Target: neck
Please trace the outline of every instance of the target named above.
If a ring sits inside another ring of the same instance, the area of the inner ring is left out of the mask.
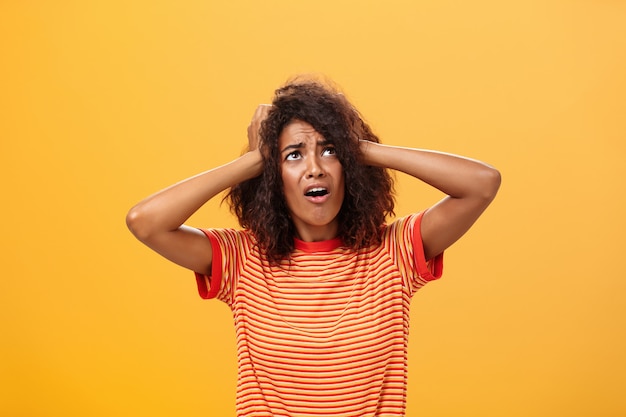
[[[315,242],[326,241],[331,240],[337,237],[338,233],[338,225],[333,223],[328,225],[317,227],[312,227],[300,228],[296,227],[296,237],[301,240],[305,242]]]

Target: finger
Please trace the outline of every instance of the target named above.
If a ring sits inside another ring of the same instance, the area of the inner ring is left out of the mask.
[[[251,149],[258,147],[258,135],[261,124],[268,114],[272,107],[272,104],[259,104],[255,110],[254,114],[250,123],[247,130],[248,138]]]
[[[257,108],[255,112],[255,118],[264,119],[272,108],[272,104],[260,104]]]

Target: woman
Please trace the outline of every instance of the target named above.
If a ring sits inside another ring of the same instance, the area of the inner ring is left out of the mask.
[[[294,81],[277,90],[272,104],[258,106],[248,130],[249,150],[234,161],[180,182],[143,200],[129,211],[126,223],[137,238],[164,257],[195,272],[200,294],[205,298],[219,298],[232,308],[236,330],[238,358],[237,414],[241,416],[402,416],[405,412],[409,307],[412,295],[427,282],[441,276],[443,251],[463,235],[493,200],[501,182],[498,170],[475,160],[438,152],[382,145],[345,96],[326,85],[312,81]],[[393,184],[387,169],[402,171],[442,191],[447,196],[429,209],[385,224],[385,218],[393,213]],[[224,190],[243,229],[196,229],[182,224],[201,206]]]

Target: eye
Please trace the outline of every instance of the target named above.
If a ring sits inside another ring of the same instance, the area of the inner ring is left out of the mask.
[[[336,155],[336,150],[334,146],[327,146],[329,147],[325,147],[322,153],[322,155]]]
[[[296,160],[301,158],[301,153],[298,151],[294,151],[286,155],[285,160],[289,161]]]

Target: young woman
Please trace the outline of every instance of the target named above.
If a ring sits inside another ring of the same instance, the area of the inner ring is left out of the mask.
[[[183,181],[150,196],[129,210],[126,224],[139,240],[171,261],[194,271],[201,297],[220,299],[231,307],[236,328],[238,365],[237,412],[239,416],[404,416],[406,398],[409,303],[413,294],[429,281],[441,276],[444,250],[464,234],[492,201],[500,185],[500,172],[481,162],[445,153],[383,145],[344,96],[325,84],[313,81],[294,81],[277,90],[272,105],[259,105],[248,128],[249,151],[229,163]],[[432,207],[386,224],[385,219],[394,212],[393,185],[388,169],[404,172],[442,191],[446,196]],[[195,229],[183,223],[211,198],[224,191],[243,229]]]

